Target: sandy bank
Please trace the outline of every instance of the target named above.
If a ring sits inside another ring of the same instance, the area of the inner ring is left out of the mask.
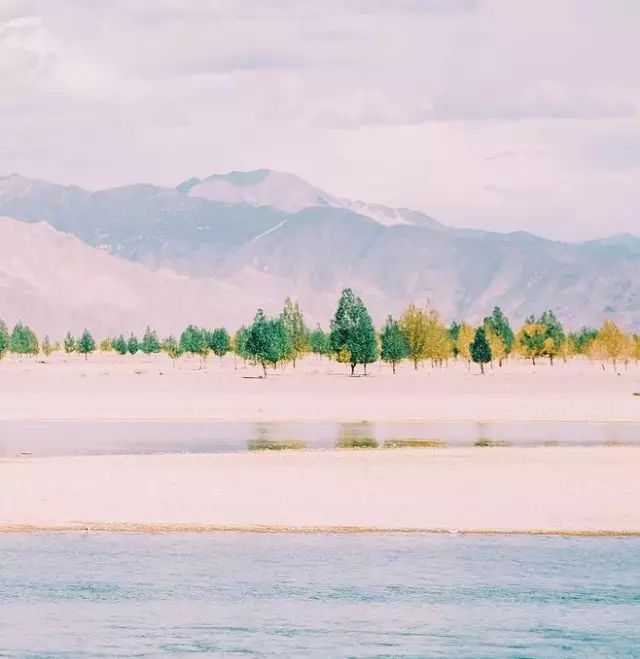
[[[17,459],[0,461],[0,527],[4,530],[34,529],[177,530],[364,531],[387,530],[482,532],[585,533],[589,534],[640,533],[640,448],[618,447],[580,448],[483,448],[300,452],[243,454],[130,456]]]
[[[551,367],[546,360],[535,367],[518,359],[480,376],[475,366],[470,372],[464,363],[452,363],[446,368],[434,369],[427,365],[416,371],[406,363],[394,377],[388,366],[374,365],[368,377],[349,378],[347,366],[312,357],[302,360],[296,369],[272,371],[266,381],[257,378],[260,368],[235,366],[232,355],[221,361],[211,358],[206,369],[198,370],[199,360],[182,359],[175,368],[163,354],[151,358],[143,356],[92,355],[88,361],[77,355],[54,355],[47,363],[9,358],[0,361],[0,419],[200,419],[274,421],[324,420],[345,422],[368,421],[573,421],[640,422],[640,397],[632,395],[640,390],[640,368],[633,365],[618,375],[581,359]]]

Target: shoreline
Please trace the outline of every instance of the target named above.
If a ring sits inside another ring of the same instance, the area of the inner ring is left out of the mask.
[[[11,458],[0,460],[0,532],[93,531],[158,533],[179,532],[349,533],[438,533],[526,535],[640,536],[640,480],[640,446],[595,447],[501,447],[401,448],[390,450],[263,451],[240,453],[127,455]]]
[[[186,525],[94,523],[63,526],[29,525],[25,524],[11,525],[0,525],[0,534],[63,533],[75,533],[151,534],[150,535],[191,533],[195,534],[222,533],[259,534],[374,535],[378,534],[391,535],[416,535],[487,536],[525,536],[598,538],[599,537],[640,537],[640,530],[591,530],[533,529],[529,530],[507,529],[470,529],[452,530],[444,528],[421,528],[345,527],[304,527],[257,526],[247,527],[207,525]]]

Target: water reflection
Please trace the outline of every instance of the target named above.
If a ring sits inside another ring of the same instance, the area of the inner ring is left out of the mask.
[[[247,445],[248,451],[283,450],[301,450],[307,448],[307,443],[300,439],[283,437],[282,431],[277,424],[265,425],[267,424],[256,424],[255,437],[249,439]]]
[[[129,420],[96,421],[53,420],[49,421],[0,421],[0,457],[14,457],[24,453],[39,456],[72,455],[177,453],[207,453],[261,450],[354,448],[434,448],[464,446],[490,447],[495,446],[640,445],[640,424],[630,424],[534,422],[524,423],[419,422],[391,423],[360,422],[352,423],[324,422],[248,422]]]
[[[346,423],[338,424],[338,435],[334,446],[339,449],[370,449],[379,447],[379,442],[376,437],[376,432],[374,424],[370,422],[362,422],[358,423]]]

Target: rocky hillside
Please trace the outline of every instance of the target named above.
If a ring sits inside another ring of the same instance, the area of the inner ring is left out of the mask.
[[[421,213],[345,200],[333,196],[292,175],[262,170],[188,180],[175,189],[139,184],[95,192],[31,180],[15,175],[0,179],[0,213],[27,222],[48,221],[56,230],[71,234],[124,268],[129,260],[147,266],[149,281],[159,274],[150,271],[165,268],[183,275],[180,286],[187,291],[207,283],[200,309],[230,324],[259,305],[275,310],[286,293],[298,298],[312,319],[327,322],[340,288],[351,285],[362,294],[379,322],[387,312],[397,313],[410,302],[437,304],[448,321],[457,318],[479,319],[497,303],[518,321],[549,306],[571,326],[599,322],[607,315],[640,330],[640,238],[626,235],[579,244],[550,241],[525,233],[506,234],[449,228]],[[113,302],[105,287],[97,287],[93,294],[97,306]],[[19,300],[21,296],[10,292],[17,284],[5,278],[2,293]],[[57,257],[51,250],[61,276],[70,266],[65,258]],[[0,250],[0,273],[11,256],[7,250]],[[86,277],[92,276],[95,264],[87,258]],[[22,255],[27,246],[23,244],[10,253]],[[35,283],[43,273],[36,272],[30,280]],[[72,275],[82,278],[79,266]],[[209,299],[220,295],[216,305]]]

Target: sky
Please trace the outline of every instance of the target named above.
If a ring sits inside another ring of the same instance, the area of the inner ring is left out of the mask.
[[[640,3],[636,0],[108,0],[0,0],[0,174],[13,173],[96,189],[140,181],[173,186],[190,177],[265,167],[292,172],[336,195],[422,210],[446,224],[506,231],[525,230],[558,239],[578,240],[624,232],[640,233]]]

